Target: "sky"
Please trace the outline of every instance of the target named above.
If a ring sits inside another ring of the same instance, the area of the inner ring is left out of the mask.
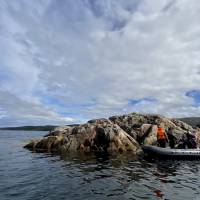
[[[13,1],[5,0],[0,0],[0,126],[41,125],[49,124],[62,125],[85,122],[89,119],[107,117],[132,112],[160,114],[170,117],[179,117],[200,116],[200,27],[199,23],[200,15],[200,5],[199,0],[78,0],[17,0]]]

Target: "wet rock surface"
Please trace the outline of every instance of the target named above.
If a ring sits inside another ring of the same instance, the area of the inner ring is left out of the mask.
[[[140,145],[157,145],[157,125],[162,125],[166,132],[171,128],[174,135],[178,144],[188,131],[194,133],[198,133],[198,142],[200,142],[200,131],[192,128],[191,126],[181,121],[173,119],[170,119],[160,115],[145,115],[134,113],[130,114],[110,117],[109,119],[97,119],[91,120],[84,124],[78,125],[72,125],[61,127],[57,127],[51,132],[40,139],[30,141],[25,147],[32,150],[38,151],[42,150],[43,151],[63,153],[68,152],[82,152],[86,153],[93,152],[105,152],[110,154],[121,153],[128,153],[137,154],[141,153],[141,149]]]

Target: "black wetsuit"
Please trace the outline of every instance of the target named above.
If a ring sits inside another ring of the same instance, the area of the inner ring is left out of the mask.
[[[170,148],[174,148],[175,146],[176,141],[176,137],[173,135],[171,131],[168,133],[168,137],[169,143]]]

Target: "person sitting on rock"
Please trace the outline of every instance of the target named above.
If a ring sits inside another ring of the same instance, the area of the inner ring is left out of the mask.
[[[157,134],[157,138],[158,146],[164,148],[166,147],[166,142],[168,142],[168,137],[166,133],[165,132],[164,128],[160,125],[158,127]]]
[[[167,134],[169,142],[169,144],[170,148],[174,148],[175,147],[176,139],[176,138],[173,134],[173,129],[171,128],[169,128]]]

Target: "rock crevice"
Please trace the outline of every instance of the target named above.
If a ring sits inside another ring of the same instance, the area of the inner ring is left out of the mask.
[[[157,125],[162,124],[166,131],[170,128],[173,128],[173,133],[178,142],[182,138],[187,131],[195,132],[198,131],[194,129],[189,125],[181,121],[173,119],[170,119],[160,115],[145,115],[134,113],[130,114],[110,117],[109,119],[97,119],[91,120],[84,124],[78,125],[73,125],[55,128],[54,130],[40,139],[30,141],[25,147],[26,148],[37,151],[43,151],[63,153],[68,152],[83,152],[87,153],[92,152],[106,152],[110,154],[119,153],[128,153],[137,154],[141,153],[141,144],[150,145],[156,145],[157,139]]]

